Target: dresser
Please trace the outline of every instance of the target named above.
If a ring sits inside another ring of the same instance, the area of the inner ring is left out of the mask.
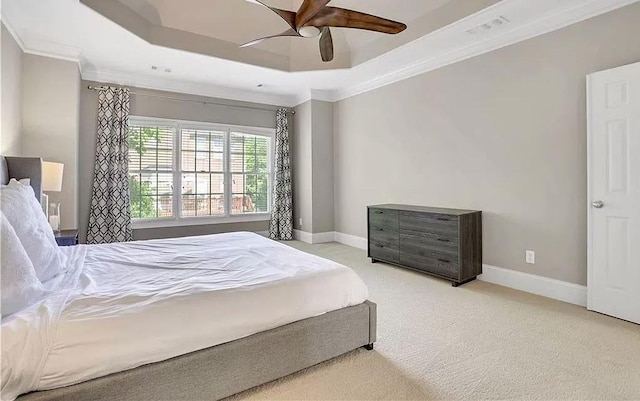
[[[392,264],[439,277],[453,282],[454,287],[473,280],[482,272],[482,212],[478,211],[389,204],[368,206],[368,255],[374,263],[378,261]]]

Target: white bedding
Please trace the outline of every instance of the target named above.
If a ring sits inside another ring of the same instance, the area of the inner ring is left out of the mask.
[[[48,283],[54,291],[46,300],[2,321],[2,400],[10,400],[24,392],[57,388],[217,345],[296,321],[364,302],[368,295],[367,287],[352,270],[344,266],[294,249],[251,233],[232,233],[190,238],[144,241],[121,244],[81,246],[64,248],[69,265],[67,274],[55,283]]]

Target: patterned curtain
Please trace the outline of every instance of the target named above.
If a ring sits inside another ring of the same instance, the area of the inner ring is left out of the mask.
[[[87,238],[89,244],[124,242],[132,240],[128,168],[128,126],[130,95],[128,89],[124,88],[109,87],[98,91],[98,110],[97,145],[92,197]]]
[[[293,240],[293,219],[291,171],[290,144],[287,111],[286,109],[278,109],[276,116],[276,137],[275,160],[275,176],[272,211],[270,223],[270,238],[276,240]]]

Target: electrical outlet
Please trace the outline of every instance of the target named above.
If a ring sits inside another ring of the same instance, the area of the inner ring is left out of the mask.
[[[299,227],[302,227],[303,225],[303,219],[301,218],[299,218]]]
[[[526,263],[531,264],[535,264],[535,251],[526,250]]]

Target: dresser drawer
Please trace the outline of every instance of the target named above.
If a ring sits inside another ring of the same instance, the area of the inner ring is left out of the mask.
[[[399,229],[406,232],[427,233],[437,234],[449,238],[459,238],[459,220],[457,216],[436,214],[428,214],[412,212],[400,212],[399,217]]]
[[[397,232],[398,228],[398,211],[393,210],[377,209],[369,209],[369,214],[368,218],[370,230],[382,231],[386,231]]]
[[[425,232],[401,231],[401,235],[406,238],[414,241],[430,248],[441,250],[457,254],[459,251],[459,239],[456,235]]]
[[[423,237],[412,234],[401,233],[400,236],[399,245],[400,251],[404,254],[409,254],[427,258],[442,259],[457,264],[459,263],[459,250],[457,246],[452,246],[451,243],[443,243],[436,241],[424,240]]]
[[[437,258],[421,256],[416,254],[402,253],[400,256],[400,264],[416,269],[435,274],[455,280],[458,280],[460,271],[459,265],[445,258]]]
[[[392,232],[380,230],[370,230],[369,235],[369,240],[376,243],[397,249],[398,249],[399,241],[398,232]]]
[[[398,263],[399,259],[399,252],[397,244],[395,246],[375,241],[370,239],[369,244],[369,257],[380,260],[394,263]]]

